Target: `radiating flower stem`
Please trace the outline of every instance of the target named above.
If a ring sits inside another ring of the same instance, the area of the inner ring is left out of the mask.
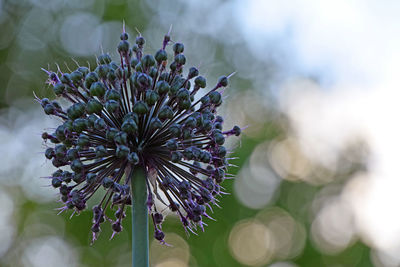
[[[136,166],[130,173],[131,182],[132,198],[132,267],[149,267],[149,255],[148,250],[149,246],[148,231],[148,221],[147,198],[146,176],[146,172],[142,166]]]

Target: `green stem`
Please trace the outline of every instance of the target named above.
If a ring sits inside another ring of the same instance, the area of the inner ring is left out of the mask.
[[[148,231],[148,222],[147,199],[146,174],[145,168],[137,166],[133,171],[133,165],[130,174],[131,181],[132,199],[132,267],[149,267],[149,255],[148,250],[149,246]]]

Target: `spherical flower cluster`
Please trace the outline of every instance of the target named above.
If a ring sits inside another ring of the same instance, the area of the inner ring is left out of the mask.
[[[93,209],[93,224],[91,229],[95,240],[102,223],[108,220],[112,223],[113,235],[122,231],[121,221],[125,216],[125,208],[132,203],[129,173],[139,166],[145,170],[148,196],[147,206],[154,225],[154,237],[163,243],[164,235],[161,225],[164,219],[163,210],[159,210],[154,203],[155,198],[179,216],[185,230],[193,231],[198,226],[203,229],[203,217],[209,217],[206,207],[211,208],[210,204],[216,204],[216,197],[222,193],[220,184],[227,177],[228,151],[223,145],[227,136],[237,136],[242,132],[238,125],[227,131],[222,130],[224,119],[216,114],[216,110],[222,103],[221,90],[228,85],[228,77],[222,76],[214,87],[201,97],[194,99],[201,88],[206,88],[206,79],[199,74],[198,68],[192,67],[184,74],[183,68],[186,61],[183,44],[171,42],[169,34],[165,36],[160,50],[153,55],[143,53],[145,39],[139,35],[132,46],[128,41],[128,33],[122,32],[118,47],[119,63],[113,62],[109,54],[102,54],[97,59],[97,66],[94,70],[81,66],[69,73],[46,71],[49,76],[48,82],[56,95],[63,98],[71,105],[65,109],[56,101],[51,101],[47,98],[37,99],[46,114],[61,118],[62,122],[52,133],[44,132],[42,137],[55,145],[48,145],[44,155],[58,169],[50,176],[52,186],[59,189],[61,200],[65,205],[61,210],[70,209],[79,212],[85,209],[87,201],[100,189],[104,190],[104,195],[101,200]],[[172,63],[168,66],[166,47],[171,43],[174,54]],[[115,215],[106,215],[106,209],[115,209]]]

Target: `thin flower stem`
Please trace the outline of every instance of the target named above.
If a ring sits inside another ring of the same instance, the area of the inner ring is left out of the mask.
[[[149,255],[148,250],[149,246],[148,231],[148,222],[147,199],[146,174],[145,170],[142,166],[134,168],[132,167],[130,174],[131,185],[132,195],[132,267],[149,267]]]

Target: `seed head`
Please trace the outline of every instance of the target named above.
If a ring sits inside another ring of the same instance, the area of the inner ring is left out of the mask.
[[[49,140],[53,145],[48,145],[44,155],[58,169],[50,176],[52,186],[58,189],[64,206],[61,210],[70,209],[79,212],[85,209],[87,200],[99,190],[103,191],[103,198],[93,209],[93,222],[92,229],[94,240],[101,229],[101,224],[108,219],[115,234],[122,231],[121,221],[125,216],[125,208],[132,203],[130,183],[127,173],[138,164],[147,172],[148,209],[154,224],[154,237],[163,243],[164,235],[161,226],[164,219],[163,210],[158,210],[154,202],[155,197],[180,218],[185,230],[194,231],[198,226],[203,229],[203,217],[209,217],[206,209],[211,210],[211,204],[216,204],[216,199],[222,192],[221,184],[228,175],[226,173],[228,165],[227,150],[223,145],[226,137],[233,135],[238,136],[242,130],[237,126],[227,131],[223,131],[223,117],[215,115],[223,100],[221,89],[228,85],[228,77],[224,76],[219,79],[218,83],[195,101],[200,89],[206,87],[206,79],[199,75],[199,70],[192,66],[185,75],[184,68],[186,58],[183,53],[185,45],[176,42],[172,47],[173,53],[172,62],[168,65],[167,45],[171,42],[169,34],[165,36],[160,49],[153,55],[143,53],[145,39],[141,36],[136,37],[135,44],[131,47],[128,34],[123,32],[118,46],[119,62],[113,62],[109,54],[100,55],[97,59],[98,66],[93,70],[80,66],[70,73],[46,71],[49,76],[48,82],[57,96],[65,99],[70,105],[65,109],[56,102],[45,98],[37,99],[46,114],[61,118],[62,122],[52,133],[42,133],[43,140]],[[106,218],[105,210],[115,208],[116,212],[113,218]]]

